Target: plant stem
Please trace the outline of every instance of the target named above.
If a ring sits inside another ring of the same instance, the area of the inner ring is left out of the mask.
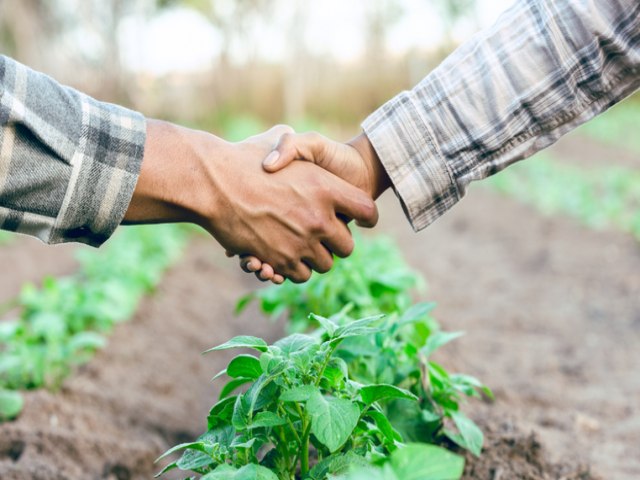
[[[310,432],[305,432],[303,439],[303,444],[301,450],[301,477],[304,478],[309,470],[309,442]]]

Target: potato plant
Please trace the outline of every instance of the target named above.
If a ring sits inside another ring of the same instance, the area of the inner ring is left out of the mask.
[[[350,376],[360,383],[380,383],[393,385],[411,392],[417,398],[418,402],[407,402],[403,399],[394,399],[384,404],[384,411],[394,428],[402,434],[405,440],[437,444],[444,444],[449,440],[476,455],[480,454],[483,442],[483,434],[473,421],[463,414],[460,407],[464,397],[479,397],[483,394],[492,399],[492,392],[474,377],[462,374],[451,374],[442,366],[431,360],[432,354],[440,347],[461,336],[461,332],[443,332],[429,313],[436,306],[432,303],[419,303],[403,312],[389,315],[383,320],[382,331],[359,337],[346,339],[335,353],[346,362]],[[349,324],[354,320],[343,314],[339,314],[329,319],[316,318],[328,329]],[[326,327],[329,322],[334,326]]]
[[[307,331],[317,325],[314,319],[309,317],[309,311],[327,317],[348,307],[351,317],[358,317],[406,310],[412,303],[411,291],[422,287],[424,283],[420,276],[407,266],[391,239],[384,237],[369,238],[360,236],[354,232],[357,242],[357,247],[348,259],[337,259],[331,271],[321,275],[314,273],[309,281],[303,284],[295,284],[288,282],[280,286],[274,286],[259,290],[244,297],[238,302],[237,311],[242,311],[251,301],[258,301],[263,312],[274,318],[287,314],[289,332]]]
[[[22,408],[22,400],[17,390],[45,387],[56,389],[76,365],[86,362],[96,350],[104,346],[106,341],[103,334],[109,332],[116,323],[126,320],[132,316],[142,296],[156,286],[167,267],[178,258],[187,239],[187,231],[181,227],[159,226],[152,229],[143,227],[128,228],[116,236],[101,251],[83,250],[79,252],[80,272],[74,276],[58,279],[46,278],[41,288],[26,284],[19,297],[9,306],[19,309],[19,318],[0,323],[0,421],[14,418]]]
[[[269,287],[241,299],[237,308],[242,309],[253,300],[258,300],[261,310],[272,317],[286,313],[295,331],[307,331],[320,324],[327,328],[327,322],[343,326],[363,315],[387,314],[383,331],[373,335],[346,339],[335,353],[346,362],[350,377],[362,383],[381,383],[394,385],[412,392],[420,400],[412,403],[399,399],[384,405],[385,412],[395,429],[402,433],[406,440],[439,444],[454,443],[476,455],[480,454],[483,442],[483,434],[473,421],[461,412],[461,402],[466,397],[492,397],[491,391],[470,375],[451,374],[431,358],[437,348],[459,337],[462,333],[446,333],[441,331],[438,323],[431,315],[435,303],[412,304],[411,291],[425,284],[420,276],[410,269],[391,240],[384,237],[358,237],[354,254],[346,259],[336,259],[333,271],[323,275],[314,275],[308,283],[299,285],[288,283],[279,287]],[[314,310],[319,315],[307,315]]]
[[[240,336],[208,351],[216,351],[234,348],[253,349],[257,355],[241,354],[235,357],[220,374],[229,377],[208,417],[208,430],[194,442],[177,445],[166,452],[162,457],[183,450],[182,458],[164,467],[160,475],[176,468],[198,474],[202,480],[225,479],[246,479],[285,480],[303,479],[322,480],[372,465],[383,465],[383,469],[398,473],[403,480],[404,455],[394,451],[405,448],[403,438],[387,418],[385,407],[391,401],[402,400],[411,405],[418,405],[420,399],[410,391],[391,384],[379,383],[361,383],[350,377],[348,365],[336,352],[347,340],[365,338],[382,333],[388,327],[381,315],[354,320],[341,326],[324,317],[315,317],[323,326],[312,335],[295,333],[270,345],[256,337]],[[420,479],[456,479],[462,475],[463,458],[431,445],[423,460],[431,473]]]

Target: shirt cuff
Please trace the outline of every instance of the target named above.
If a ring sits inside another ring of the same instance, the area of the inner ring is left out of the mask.
[[[72,171],[65,197],[48,243],[79,242],[98,247],[108,239],[122,222],[132,197],[142,165],[146,135],[146,122],[144,117],[139,113],[114,105],[97,101],[82,94],[81,99],[82,117],[81,132],[77,148],[71,160]]]
[[[412,92],[408,91],[400,94],[378,109],[363,122],[362,127],[377,153],[393,184],[393,187],[414,230],[419,231],[432,223],[456,203],[462,196],[452,173],[436,142],[428,122],[421,115],[415,105]]]

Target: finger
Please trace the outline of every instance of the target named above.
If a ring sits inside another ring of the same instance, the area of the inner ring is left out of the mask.
[[[322,242],[326,249],[339,257],[344,258],[349,256],[352,252],[354,248],[354,242],[351,233],[346,225],[343,221],[337,218],[326,235],[322,238]]]
[[[303,261],[310,267],[314,270],[320,273],[325,273],[329,271],[333,265],[333,257],[330,251],[322,244],[318,244],[316,248],[314,248],[313,256],[307,256],[303,257]]]
[[[272,279],[275,273],[273,269],[270,264],[263,263],[260,271],[256,271],[255,274],[258,279],[262,281],[268,281]]]
[[[225,254],[228,258],[232,258],[236,255],[231,251],[229,250],[225,250]]]
[[[273,284],[279,285],[283,283],[284,283],[285,278],[281,275],[277,273],[276,273],[271,280]]]
[[[263,265],[261,261],[255,257],[248,255],[240,256],[240,259],[239,259],[242,270],[248,273],[251,273],[259,271]]]
[[[309,280],[311,276],[311,269],[303,262],[299,262],[295,269],[286,275],[292,282],[297,283],[303,283]]]
[[[325,137],[315,132],[300,134],[283,134],[274,150],[263,160],[263,168],[269,172],[274,172],[280,170],[289,164],[294,160],[299,159],[307,160],[322,166],[325,156],[326,148],[332,141]]]
[[[359,226],[370,228],[376,226],[378,219],[378,212],[376,204],[368,194],[337,177],[331,179],[340,187],[333,189],[336,213],[341,214],[356,221]]]

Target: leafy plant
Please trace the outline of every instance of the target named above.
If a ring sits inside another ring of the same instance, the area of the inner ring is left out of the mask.
[[[431,360],[431,355],[441,346],[459,337],[462,333],[444,333],[431,313],[436,304],[424,302],[412,305],[411,291],[424,284],[420,276],[408,267],[394,243],[386,237],[358,237],[354,255],[345,259],[337,259],[333,271],[323,275],[316,275],[306,284],[292,284],[260,290],[241,299],[237,307],[242,310],[252,299],[259,299],[261,309],[274,317],[286,313],[294,331],[306,331],[319,325],[331,332],[331,324],[346,326],[356,317],[386,313],[383,332],[372,335],[346,339],[335,353],[345,361],[351,378],[366,384],[390,384],[410,391],[420,400],[411,404],[402,400],[396,400],[384,405],[385,412],[395,427],[409,441],[443,444],[451,441],[477,455],[482,451],[483,433],[461,410],[462,400],[466,397],[492,396],[491,391],[475,378],[461,374],[450,374],[440,365]],[[313,310],[319,315],[307,315]]]
[[[103,334],[109,332],[114,325],[131,317],[143,295],[153,290],[168,266],[178,258],[187,239],[187,230],[173,226],[157,226],[152,229],[143,227],[124,229],[101,251],[88,250],[79,252],[80,272],[74,276],[58,279],[46,278],[41,289],[27,284],[13,305],[21,311],[19,317],[11,321],[0,322],[0,392],[43,387],[56,388],[76,365],[86,362],[96,350],[103,347],[106,342]],[[16,416],[22,406],[16,392],[0,394],[0,419],[8,419]]]
[[[341,475],[335,480],[449,480],[462,477],[464,467],[464,462],[462,458],[433,445],[417,444],[409,444],[392,452],[388,461],[380,466],[371,466],[356,469],[352,467],[352,471],[345,475]]]
[[[418,303],[402,313],[397,312],[387,316],[382,322],[382,331],[363,336],[346,339],[337,350],[336,354],[345,361],[351,377],[364,384],[372,383],[393,385],[411,392],[417,398],[418,402],[408,402],[403,399],[393,399],[383,405],[383,410],[393,426],[406,440],[445,445],[447,439],[479,456],[483,442],[483,434],[473,421],[464,415],[460,408],[463,398],[486,396],[492,399],[492,392],[477,379],[467,375],[449,373],[439,364],[431,360],[431,356],[437,349],[461,336],[460,332],[443,332],[430,314],[435,305],[431,303]],[[316,317],[325,329],[333,329],[340,325],[348,325],[354,320],[341,313],[329,319]]]
[[[531,205],[546,214],[564,214],[577,219],[586,225],[593,228],[614,227],[632,234],[640,240],[640,173],[629,169],[618,167],[595,168],[587,170],[576,166],[560,164],[545,155],[540,155],[534,160],[517,165],[491,178],[489,183],[500,192],[512,196],[518,200]]]
[[[409,307],[412,302],[411,291],[422,287],[424,283],[419,275],[412,271],[406,264],[391,239],[385,237],[367,238],[356,235],[357,247],[348,259],[336,259],[332,270],[322,275],[314,273],[309,281],[303,284],[295,284],[288,282],[280,286],[274,286],[259,290],[240,299],[237,306],[237,312],[242,311],[252,301],[257,300],[263,312],[274,318],[286,313],[290,332],[306,331],[318,325],[309,315],[309,311],[324,316],[329,316],[347,307],[351,316],[357,318],[371,315],[401,311]]]
[[[216,351],[234,348],[248,348],[258,352],[259,356],[242,354],[235,357],[217,377],[225,373],[230,379],[222,389],[219,401],[212,407],[208,419],[208,431],[196,441],[179,445],[167,451],[163,457],[180,450],[185,451],[180,459],[168,465],[161,474],[178,467],[202,475],[201,479],[230,478],[244,479],[257,478],[288,480],[296,478],[319,480],[348,471],[351,466],[361,466],[385,461],[389,454],[402,446],[402,436],[393,427],[384,413],[383,405],[391,400],[399,399],[416,404],[419,398],[407,390],[390,384],[363,384],[351,379],[346,362],[335,352],[347,340],[382,333],[386,325],[380,315],[356,320],[340,326],[325,318],[317,318],[324,326],[313,335],[293,334],[269,346],[262,339],[246,336],[237,337],[208,351]],[[433,463],[439,463],[441,458],[452,459],[452,454],[443,450],[434,451]],[[441,478],[457,478],[460,461],[452,462],[451,475]],[[247,388],[241,393],[233,393],[243,385]]]

